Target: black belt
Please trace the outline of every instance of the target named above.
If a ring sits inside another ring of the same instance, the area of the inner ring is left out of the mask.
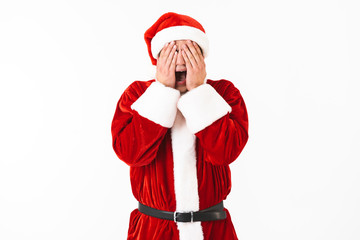
[[[149,207],[139,202],[138,210],[142,213],[154,217],[167,220],[172,220],[176,222],[186,222],[207,221],[222,220],[226,218],[226,213],[224,210],[223,200],[218,204],[203,210],[194,212],[173,212],[160,210]]]

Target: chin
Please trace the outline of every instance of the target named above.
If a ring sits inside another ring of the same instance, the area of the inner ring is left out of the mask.
[[[182,93],[184,93],[188,91],[186,87],[187,86],[177,86],[176,89],[180,91]]]

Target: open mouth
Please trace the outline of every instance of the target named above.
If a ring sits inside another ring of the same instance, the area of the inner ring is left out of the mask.
[[[175,75],[176,81],[178,84],[182,84],[185,83],[186,79],[186,76],[187,72],[185,71],[177,71],[179,72],[175,72]]]

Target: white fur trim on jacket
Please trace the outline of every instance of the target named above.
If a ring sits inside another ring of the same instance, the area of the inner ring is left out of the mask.
[[[222,97],[211,85],[207,84],[203,84],[188,92],[181,96],[178,102],[178,108],[182,113],[186,120],[187,125],[190,130],[194,134],[204,129],[211,124],[225,115],[232,110],[231,107]]]
[[[168,87],[156,81],[151,84],[141,96],[132,104],[131,108],[136,111],[142,116],[164,127],[170,128],[173,126],[176,115],[177,109],[176,105],[180,96],[180,92],[178,90]]]
[[[162,30],[157,33],[153,38],[151,42],[151,51],[154,58],[157,59],[160,52],[163,47],[164,47],[165,43],[170,42],[174,40],[178,40],[189,39],[196,42],[199,45],[203,52],[204,57],[207,57],[209,52],[209,41],[207,35],[199,29],[194,27],[188,26],[172,26],[174,27],[169,27]]]
[[[176,117],[175,122],[171,130],[171,131],[174,171],[174,182],[176,202],[176,211],[181,212],[185,212],[198,211],[200,203],[199,202],[196,157],[196,152],[195,148],[196,144],[196,136],[189,131],[184,117],[180,111],[178,111]],[[179,232],[179,240],[204,240],[201,222],[186,223],[178,222],[177,225]]]

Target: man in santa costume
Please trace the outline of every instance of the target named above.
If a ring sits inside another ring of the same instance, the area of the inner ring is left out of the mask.
[[[208,55],[209,47],[207,36],[201,24],[189,16],[169,12],[161,16],[145,33],[145,39],[152,64],[156,66],[156,78],[148,81],[135,81],[125,90],[117,103],[111,128],[114,151],[120,159],[130,166],[130,174],[132,191],[140,206],[131,213],[127,239],[146,240],[227,240],[238,239],[228,211],[223,204],[231,188],[231,181],[229,164],[238,158],[248,140],[248,118],[245,103],[238,89],[228,80],[207,80],[204,58]]]

